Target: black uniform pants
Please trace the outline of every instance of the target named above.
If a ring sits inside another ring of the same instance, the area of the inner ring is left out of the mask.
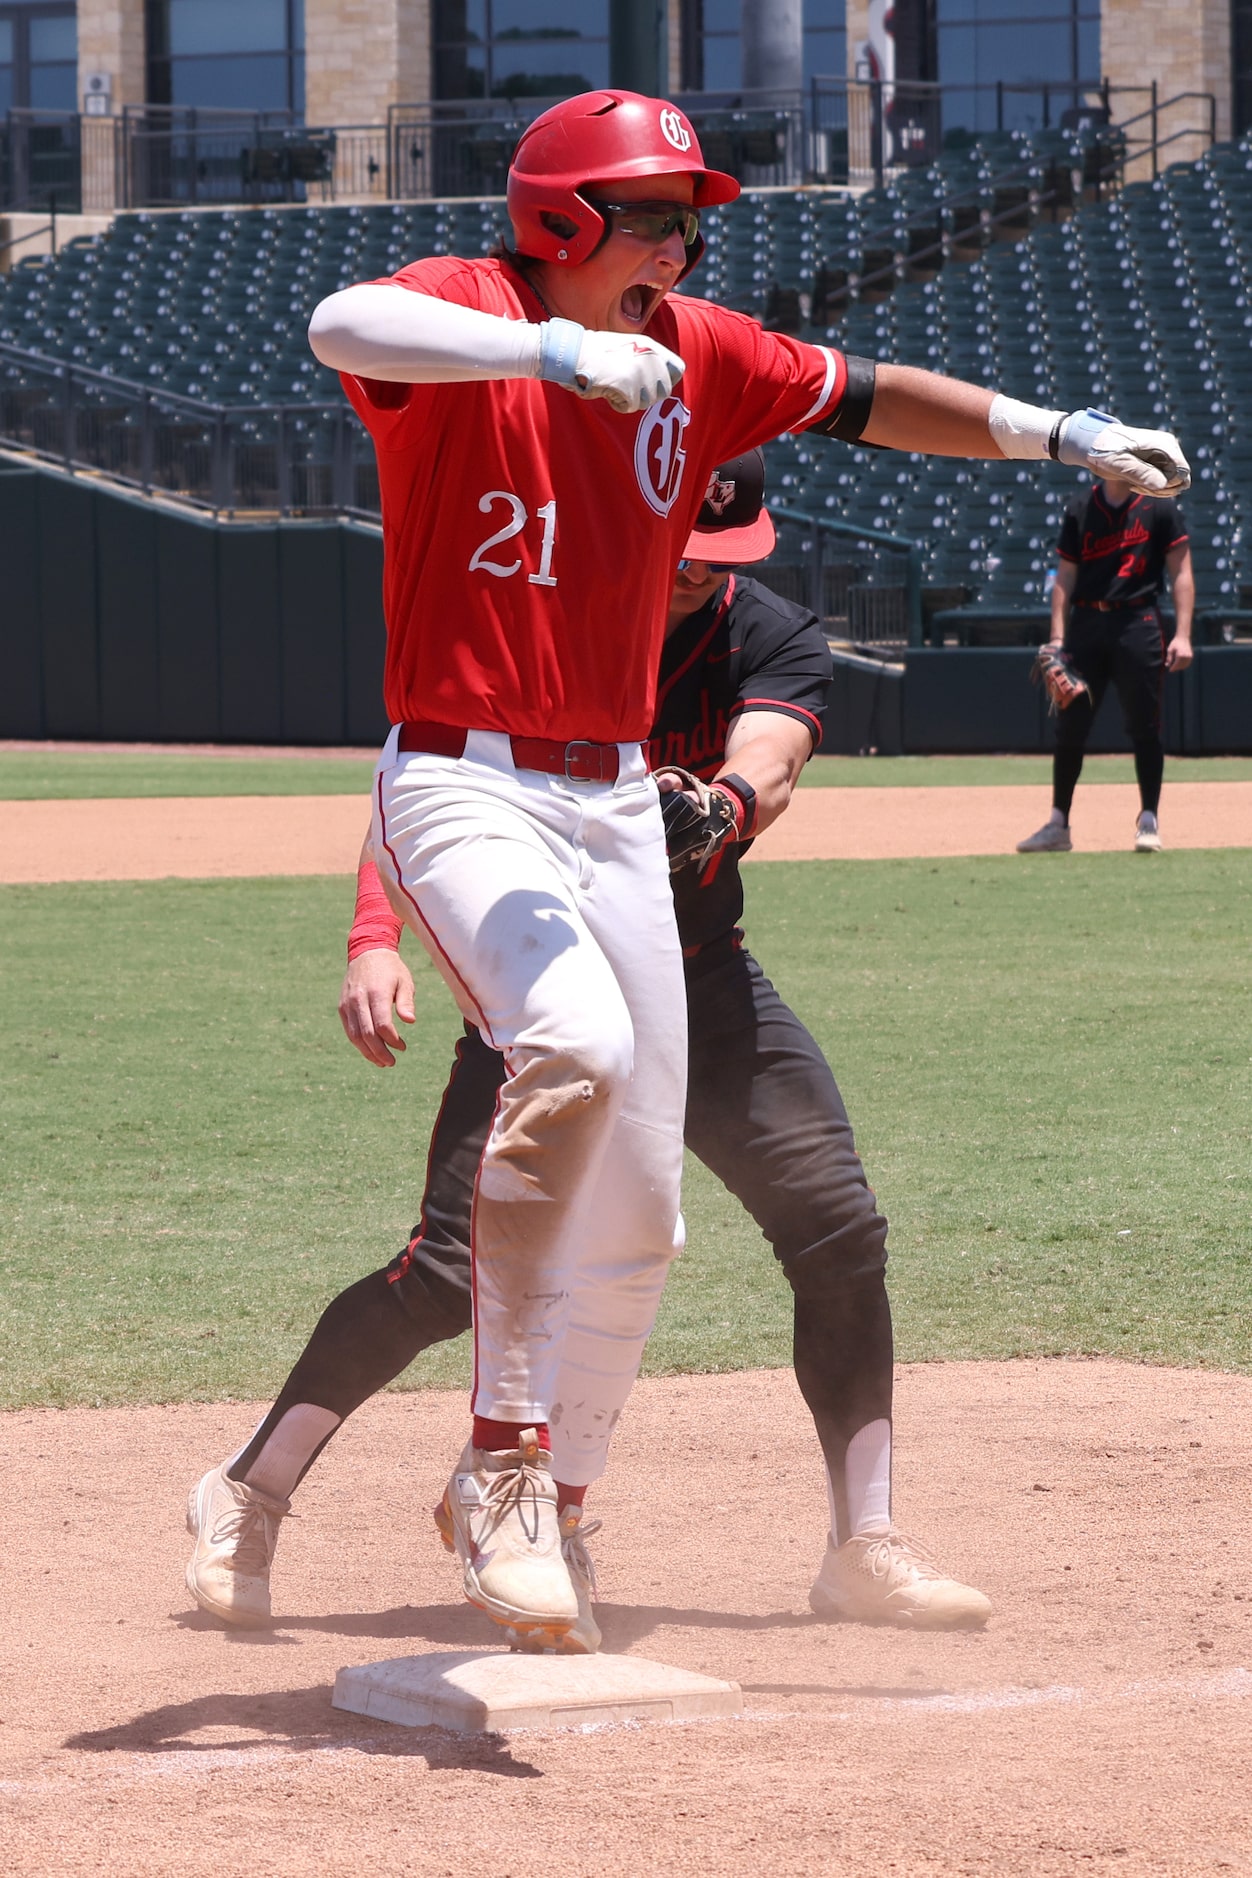
[[[1154,813],[1158,810],[1164,759],[1161,731],[1161,703],[1164,672],[1164,637],[1156,608],[1136,608],[1107,613],[1088,607],[1074,606],[1065,637],[1065,651],[1074,670],[1088,683],[1090,699],[1081,698],[1058,715],[1054,775],[1054,802],[1068,817],[1092,723],[1111,682],[1117,691],[1127,733],[1131,739],[1142,806]]]
[[[847,1534],[843,1465],[849,1440],[866,1423],[891,1417],[893,1335],[884,1278],[887,1225],[866,1182],[841,1096],[821,1050],[750,955],[726,942],[696,960],[688,975],[690,1054],[686,1139],[691,1150],[739,1198],[761,1228],[794,1291],[794,1371],[818,1432],[833,1486],[839,1538]],[[469,1224],[475,1176],[504,1073],[502,1058],[469,1026],[457,1046],[451,1077],[432,1138],[421,1220],[408,1247],[391,1265],[349,1287],[328,1306],[269,1415],[230,1471],[242,1479],[287,1409],[301,1402],[324,1407],[342,1419],[401,1372],[423,1349],[466,1331],[471,1323]]]

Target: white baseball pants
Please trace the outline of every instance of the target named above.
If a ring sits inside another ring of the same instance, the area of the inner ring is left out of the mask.
[[[609,1438],[634,1380],[670,1262],[681,1248],[680,1184],[686,1079],[685,993],[657,792],[638,745],[622,745],[616,783],[580,782],[515,768],[507,735],[471,731],[462,758],[398,752],[393,730],[375,777],[373,841],[378,868],[398,911],[419,937],[465,1015],[504,1056],[507,1075],[479,1171],[472,1220],[475,1362],[473,1411],[492,1420],[551,1424],[555,1476],[569,1485],[590,1485],[604,1470]]]

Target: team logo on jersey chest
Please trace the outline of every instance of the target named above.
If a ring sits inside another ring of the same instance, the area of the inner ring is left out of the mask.
[[[668,515],[680,491],[686,459],[682,444],[684,433],[691,420],[691,413],[677,397],[669,397],[659,402],[642,415],[637,433],[634,457],[637,480],[643,496],[655,513],[663,517]]]

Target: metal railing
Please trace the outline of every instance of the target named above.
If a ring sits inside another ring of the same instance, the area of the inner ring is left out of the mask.
[[[0,118],[0,209],[45,210],[53,193],[62,212],[117,206],[139,208],[325,200],[395,200],[503,194],[510,156],[525,127],[552,99],[527,98],[391,106],[385,124],[325,127],[304,125],[293,113],[128,105],[116,118],[17,109]],[[933,161],[963,133],[969,101],[992,92],[997,128],[1047,128],[1059,114],[1061,124],[1114,124],[1119,109],[1135,107],[1121,127],[1129,161],[1137,162],[1168,146],[1208,144],[1216,132],[1216,101],[1208,94],[1188,93],[1160,101],[1155,86],[1115,87],[1105,83],[945,86],[866,79],[814,78],[805,91],[680,94],[711,166],[727,170],[749,187],[873,183]],[[1177,110],[1185,105],[1197,121],[1178,126]]]
[[[811,608],[829,633],[867,647],[923,644],[922,565],[919,545],[907,538],[791,508],[769,504],[779,540],[774,555],[752,572],[782,595]]]
[[[376,520],[380,511],[373,448],[347,404],[215,405],[0,343],[0,439],[6,445],[71,470],[92,470],[146,495],[162,495],[217,513],[343,514]]]
[[[1160,154],[1184,139],[1201,140],[1207,149],[1215,140],[1216,106],[1210,93],[1183,93],[1161,101],[1155,84],[1141,89],[1151,100],[1146,110],[1120,124],[1096,123],[1079,151],[1080,165],[1072,168],[1062,155],[1034,156],[935,198],[920,212],[864,237],[860,269],[832,270],[826,262],[814,284],[813,323],[837,319],[850,302],[867,294],[880,298],[902,280],[934,274],[951,258],[971,258],[999,238],[1021,238],[1045,215],[1055,219],[1069,214],[1084,198],[1097,201],[1120,189],[1132,164],[1150,164],[1153,177],[1159,173]],[[1177,111],[1198,106],[1201,120],[1175,128]],[[1130,134],[1140,123],[1146,128],[1140,137]]]

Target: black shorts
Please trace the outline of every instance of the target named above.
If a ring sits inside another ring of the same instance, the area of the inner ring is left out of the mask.
[[[1165,641],[1159,614],[1155,608],[1138,608],[1108,613],[1076,605],[1072,610],[1063,645],[1073,668],[1087,683],[1091,691],[1092,715],[1098,710],[1110,682],[1116,687],[1128,736],[1135,742],[1160,735]],[[1090,719],[1072,707],[1058,716],[1058,743],[1075,734],[1084,742]]]

